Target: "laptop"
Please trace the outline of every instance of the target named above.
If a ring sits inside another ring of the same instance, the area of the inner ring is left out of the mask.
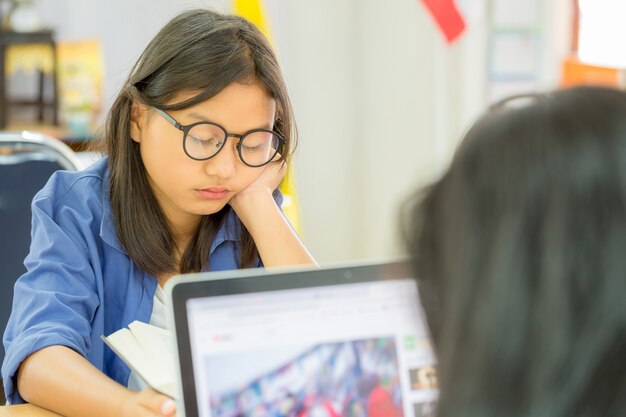
[[[165,289],[169,298],[170,327],[174,332],[177,352],[179,399],[177,415],[189,417],[232,417],[255,416],[290,417],[385,416],[434,417],[434,403],[437,397],[436,363],[414,281],[404,260],[340,265],[318,268],[254,269],[181,275],[169,281]]]

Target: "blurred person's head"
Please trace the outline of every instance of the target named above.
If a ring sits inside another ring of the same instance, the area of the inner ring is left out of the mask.
[[[626,282],[626,93],[615,90],[589,87],[557,92],[518,109],[500,105],[476,123],[466,136],[445,175],[423,193],[417,194],[410,205],[406,238],[439,362],[440,402],[438,416],[534,416],[619,416],[626,414]]]

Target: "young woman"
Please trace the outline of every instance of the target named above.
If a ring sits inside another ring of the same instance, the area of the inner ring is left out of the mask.
[[[100,335],[108,335],[135,320],[164,325],[163,284],[174,274],[198,271],[315,263],[279,210],[280,197],[275,191],[285,172],[285,163],[293,147],[294,124],[289,98],[276,58],[267,41],[255,27],[241,18],[195,9],[175,17],[154,38],[139,59],[113,105],[107,121],[105,143],[106,157],[84,172],[57,172],[33,201],[32,246],[25,263],[28,271],[16,284],[13,311],[4,336],[6,355],[2,372],[7,399],[13,404],[27,401],[68,416],[137,416],[172,415],[175,411],[172,401],[149,389],[133,391],[125,387],[136,385],[125,364],[100,341]]]
[[[626,399],[626,277],[626,92],[589,87],[557,92],[524,107],[500,106],[480,121],[466,137],[446,174],[413,203],[407,236],[422,299],[436,347],[441,395],[437,415],[441,417],[545,416],[550,417],[615,417],[625,415]]]

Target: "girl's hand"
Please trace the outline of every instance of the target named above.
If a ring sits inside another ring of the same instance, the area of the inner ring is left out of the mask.
[[[287,164],[283,161],[278,161],[279,155],[277,155],[274,161],[265,166],[261,175],[247,187],[232,197],[229,203],[236,213],[240,213],[243,204],[253,199],[255,195],[272,195],[273,191],[278,187],[286,172],[287,168]]]
[[[176,415],[176,410],[174,401],[170,398],[153,390],[153,389],[148,388],[138,392],[133,392],[133,395],[125,402],[122,415],[130,417],[171,417]]]
[[[229,203],[254,240],[262,262],[265,267],[293,265],[316,265],[315,260],[304,246],[274,200],[272,194],[282,180],[288,167],[284,162],[274,161],[267,165],[259,177],[247,187],[236,194]]]
[[[272,162],[266,166],[263,172],[254,182],[234,196],[229,203],[240,220],[249,232],[255,242],[261,261],[265,267],[296,265],[316,265],[315,261],[301,241],[274,200],[272,195],[273,191],[277,188],[284,176],[287,168],[285,162]]]

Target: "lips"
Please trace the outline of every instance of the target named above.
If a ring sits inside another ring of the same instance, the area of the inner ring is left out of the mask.
[[[196,189],[196,193],[197,192],[201,198],[213,200],[217,200],[225,198],[229,194],[230,190],[224,187],[210,187],[208,188],[200,189]]]

